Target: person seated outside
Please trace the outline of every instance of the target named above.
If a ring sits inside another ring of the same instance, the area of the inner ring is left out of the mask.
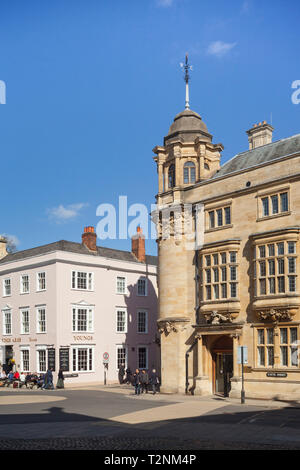
[[[14,379],[14,373],[11,371],[10,371],[7,378],[7,387],[9,387],[9,385],[13,383]]]
[[[13,374],[13,378],[16,380],[19,380],[20,379],[20,375],[18,371],[15,371],[14,376]]]
[[[19,381],[20,379],[19,387],[23,387],[21,386],[25,385],[25,381],[26,377],[24,373],[25,372],[21,372],[20,374],[20,378]]]
[[[40,373],[40,375],[38,376],[36,384],[37,384],[37,388],[42,388],[44,383],[44,374]]]

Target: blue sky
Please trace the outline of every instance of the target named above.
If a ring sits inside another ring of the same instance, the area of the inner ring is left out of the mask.
[[[0,79],[6,83],[6,104],[0,104],[1,204],[0,233],[17,237],[19,250],[63,239],[80,241],[84,225],[97,225],[96,207],[102,203],[118,204],[118,195],[127,195],[129,204],[140,203],[150,208],[157,192],[157,177],[152,150],[157,145],[161,145],[175,115],[184,109],[185,87],[179,64],[188,51],[193,68],[190,90],[191,109],[199,113],[213,135],[215,143],[222,142],[224,146],[222,163],[237,153],[248,149],[246,130],[262,120],[272,121],[274,128],[273,141],[299,133],[300,106],[291,102],[293,80],[300,80],[299,60],[300,52],[299,28],[300,6],[298,0],[231,1],[181,0],[91,0],[11,1],[0,0],[0,42],[1,54]],[[119,249],[131,249],[129,240],[105,240],[97,243]],[[156,241],[147,241],[148,253],[156,254]]]

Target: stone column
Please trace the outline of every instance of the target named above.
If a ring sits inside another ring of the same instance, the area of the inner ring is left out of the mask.
[[[158,191],[159,193],[163,192],[164,188],[163,190],[163,167],[162,163],[158,163]]]

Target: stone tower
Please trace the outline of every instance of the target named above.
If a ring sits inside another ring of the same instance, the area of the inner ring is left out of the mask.
[[[183,393],[185,389],[186,352],[189,347],[189,339],[193,332],[192,326],[195,322],[196,314],[196,282],[195,240],[193,236],[195,229],[195,219],[194,208],[186,197],[186,188],[197,187],[198,183],[213,176],[220,169],[220,154],[223,148],[222,144],[212,144],[212,137],[200,115],[189,109],[188,80],[186,80],[187,89],[185,110],[176,115],[162,146],[157,146],[152,150],[156,154],[154,158],[157,165],[158,177],[157,211],[155,215],[158,229],[159,283],[159,310],[158,325],[161,335],[162,391],[172,393]]]

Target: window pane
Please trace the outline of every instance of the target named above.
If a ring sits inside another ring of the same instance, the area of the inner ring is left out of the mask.
[[[276,195],[272,196],[271,195],[272,210],[272,214],[277,214],[279,212],[278,207],[278,196]]]
[[[260,285],[260,295],[265,295],[266,293],[266,280],[264,279],[260,279],[259,283]]]
[[[206,262],[206,266],[211,266],[211,259],[210,255],[206,255],[208,256],[205,256]]]
[[[214,297],[215,299],[219,299],[219,286],[218,284],[213,286],[214,290]]]
[[[223,216],[222,209],[219,209],[216,211],[217,215],[217,224],[218,226],[222,226],[223,224]]]
[[[267,349],[267,365],[269,366],[273,366],[274,364],[274,347],[272,346],[268,346]]]
[[[265,247],[263,244],[263,246],[259,246],[259,257],[261,258],[265,258],[266,254]]]
[[[221,269],[222,277],[222,281],[225,281],[223,282],[227,281],[227,271],[226,267],[222,267]]]
[[[267,331],[267,344],[273,344],[274,342],[274,332],[273,328],[268,328]]]
[[[296,292],[296,276],[288,276],[289,288],[289,292]]]
[[[236,263],[237,259],[236,256],[236,252],[230,252],[230,263]]]
[[[270,260],[268,261],[269,271],[269,275],[275,275],[275,260]]]
[[[218,254],[214,254],[213,257],[213,263],[214,265],[218,265]]]
[[[288,350],[287,346],[282,346],[280,347],[280,351],[281,365],[283,366],[287,366],[288,364]]]
[[[221,284],[222,294],[222,298],[227,298],[227,284]]]
[[[260,267],[260,276],[264,277],[265,275],[266,277],[266,265],[265,261],[263,261],[259,263]]]
[[[208,269],[206,271],[206,283],[210,284],[211,282],[211,271],[212,270]]]
[[[225,214],[225,224],[227,225],[231,224],[231,209],[230,207],[226,207],[224,210]]]
[[[289,254],[293,254],[296,253],[296,246],[295,242],[288,242],[288,252]]]
[[[258,365],[260,366],[264,366],[265,364],[265,351],[264,347],[258,347]]]
[[[210,211],[212,212],[209,212],[209,226],[210,228],[214,228],[215,226],[215,218],[214,211]]]
[[[257,330],[258,334],[258,344],[262,345],[263,343],[264,345],[264,331],[263,329],[259,329]]]
[[[221,264],[226,264],[226,253],[221,253]]]
[[[211,300],[211,286],[206,286],[206,298],[207,300]]]
[[[235,283],[230,283],[231,296],[232,298],[236,298],[237,296],[237,284]]]
[[[274,294],[275,292],[275,278],[270,278],[268,279],[269,283],[269,292],[270,294]]]
[[[282,258],[278,259],[278,274],[284,274],[284,260],[285,259]]]
[[[266,198],[262,198],[262,204],[263,216],[268,216],[269,214],[269,200],[267,196]]]
[[[281,193],[280,196],[281,212],[285,212],[288,211],[288,194],[286,191],[285,193]]]
[[[287,328],[280,328],[280,343],[283,344],[287,344],[288,340],[287,332]]]
[[[295,273],[296,271],[296,258],[292,257],[289,257],[288,260],[288,272],[291,273]]]
[[[278,292],[280,293],[284,293],[285,291],[285,284],[284,280],[285,281],[284,277],[278,277]]]
[[[277,244],[277,254],[279,255],[283,255],[284,253],[284,243],[282,242],[278,243]]]
[[[275,245],[273,244],[269,244],[271,245],[268,245],[269,256],[272,257],[270,256],[275,256]]]

